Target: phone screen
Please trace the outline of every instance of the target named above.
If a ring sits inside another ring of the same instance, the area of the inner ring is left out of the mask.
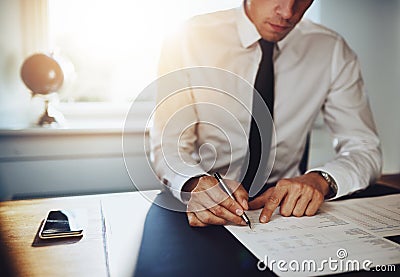
[[[45,221],[39,234],[40,238],[47,239],[45,238],[62,237],[77,236],[81,236],[83,232],[82,228],[76,224],[75,216],[71,213],[67,211],[63,210],[58,210],[56,211],[50,211]]]

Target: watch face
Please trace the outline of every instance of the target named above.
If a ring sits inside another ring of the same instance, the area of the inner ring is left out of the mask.
[[[328,173],[320,171],[320,175],[325,179],[329,186],[329,191],[325,197],[325,199],[329,199],[335,196],[336,196],[338,188],[336,182],[331,177]]]

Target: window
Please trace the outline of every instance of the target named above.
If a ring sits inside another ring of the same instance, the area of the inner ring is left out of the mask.
[[[194,15],[207,12],[239,6],[243,0],[155,0],[151,1],[129,0],[48,0],[49,6],[49,28],[51,49],[62,58],[70,62],[74,69],[70,66],[67,73],[65,85],[60,93],[62,101],[71,102],[91,102],[106,101],[117,102],[132,101],[155,77],[158,56],[163,36],[182,21]]]
[[[166,33],[174,28],[182,21],[196,14],[239,6],[243,0],[155,0],[151,1],[127,0],[48,0],[49,6],[49,29],[51,49],[63,60],[69,62],[70,67],[66,69],[66,78],[65,83],[60,93],[61,101],[68,102],[101,102],[105,101],[118,102],[132,101],[155,78],[159,52],[163,37]]]

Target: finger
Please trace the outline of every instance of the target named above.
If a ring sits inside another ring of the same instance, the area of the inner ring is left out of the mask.
[[[226,224],[227,221],[237,224],[245,224],[245,223],[241,217],[232,213],[221,205],[215,205],[212,207],[206,207],[202,205],[203,204],[198,202],[192,201],[194,202],[189,202],[188,209],[188,211],[193,212],[194,212],[199,219],[204,223],[209,224]],[[208,210],[216,216],[225,221],[218,221],[208,222],[208,219],[206,219],[206,214],[202,213],[202,212],[206,211]],[[205,200],[206,197],[203,196],[202,199],[206,203],[210,202],[212,200]],[[205,220],[207,221],[202,221]]]
[[[203,223],[207,224],[222,225],[227,223],[228,221],[237,224],[246,225],[242,218],[230,212],[230,211],[219,205],[215,205],[209,208],[205,207],[200,203],[193,201],[189,203],[187,211],[189,212],[193,212],[199,220]],[[215,217],[209,218],[207,217],[209,216],[208,212],[210,212],[221,220],[216,219]],[[204,196],[202,199],[204,200]]]
[[[222,206],[233,214],[237,217],[239,218],[243,215],[244,211],[240,204],[233,199],[232,198],[228,198],[226,199],[219,204]]]
[[[246,224],[243,220],[239,215],[243,215],[243,210],[241,206],[236,203],[232,198],[228,198],[221,203],[226,203],[226,205],[233,205],[226,202],[228,201],[231,202],[238,206],[239,211],[232,212],[223,206],[216,204],[215,200],[211,198],[211,194],[205,193],[203,191],[194,193],[188,204],[187,211],[194,212],[199,219],[204,223],[209,224],[226,224],[227,221],[237,224]],[[213,219],[208,219],[205,213],[199,213],[207,210],[211,211],[216,217],[218,217],[225,221],[223,222],[220,220],[214,220],[211,222],[207,221]],[[227,195],[224,197],[228,197]]]
[[[244,210],[248,210],[249,209],[248,202],[248,193],[244,187],[240,184],[238,183],[234,184],[237,186],[236,190],[231,190],[234,191],[233,194],[237,202],[241,205]]]
[[[186,210],[186,212],[190,212],[195,213],[199,211],[205,210],[207,208],[205,208],[201,205],[202,204],[196,201],[194,201],[191,199],[188,204]]]
[[[218,204],[218,202],[211,198],[209,194],[205,191],[201,191],[197,192],[193,192],[191,197],[189,201],[187,211],[194,212],[205,210],[211,207],[219,205]]]
[[[227,223],[227,222],[225,219],[218,217],[215,215],[209,210],[204,210],[195,213],[196,217],[204,224],[209,225],[223,225]]]
[[[188,220],[190,226],[195,227],[204,227],[208,225],[206,224],[205,224],[198,219],[195,214],[191,212],[187,212],[187,216]]]
[[[279,187],[276,186],[272,193],[269,197],[266,198],[266,202],[264,207],[260,215],[260,221],[261,223],[265,223],[269,221],[272,215],[275,210],[279,205],[284,197],[286,196],[287,192],[287,186],[283,186]]]
[[[324,200],[323,194],[318,191],[314,191],[312,200],[309,203],[305,212],[305,215],[310,216],[315,215],[322,204]]]
[[[249,208],[252,210],[260,209],[260,208],[264,207],[265,203],[265,199],[267,199],[268,198],[263,196],[265,195],[261,195],[257,197],[256,198],[249,202]]]
[[[298,199],[296,204],[293,210],[292,214],[297,217],[303,216],[306,210],[308,205],[310,202],[312,198],[312,195],[306,194],[304,194]]]
[[[261,195],[257,197],[251,201],[249,202],[249,206],[251,210],[259,209],[265,206],[266,201],[272,193],[274,189],[274,187],[273,187],[269,189]]]
[[[285,198],[283,200],[280,207],[280,214],[287,217],[292,215],[298,200],[301,196],[301,189],[302,189],[299,185],[295,184],[291,184],[293,185],[288,185],[287,194]]]
[[[218,203],[220,205],[224,207],[232,213],[238,215],[236,216],[241,216],[244,212],[242,207],[238,202],[233,199],[219,187],[218,187],[207,190],[207,195],[211,198],[214,203]],[[213,206],[206,206],[208,209],[216,205],[211,205]]]
[[[218,205],[217,206],[211,207],[209,210],[216,216],[230,222],[241,225],[246,225],[246,224],[242,218],[232,213],[228,210],[222,206]]]

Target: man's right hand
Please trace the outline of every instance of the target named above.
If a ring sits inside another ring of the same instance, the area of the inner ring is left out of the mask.
[[[247,225],[241,217],[244,211],[248,209],[248,194],[241,184],[235,181],[229,180],[225,180],[226,183],[230,188],[236,200],[236,201],[229,197],[220,187],[216,179],[210,176],[202,176],[200,177],[190,179],[184,186],[183,190],[187,192],[191,192],[191,196],[187,208],[187,215],[190,226],[197,227],[202,227],[210,225],[223,225],[229,223],[244,225]]]

